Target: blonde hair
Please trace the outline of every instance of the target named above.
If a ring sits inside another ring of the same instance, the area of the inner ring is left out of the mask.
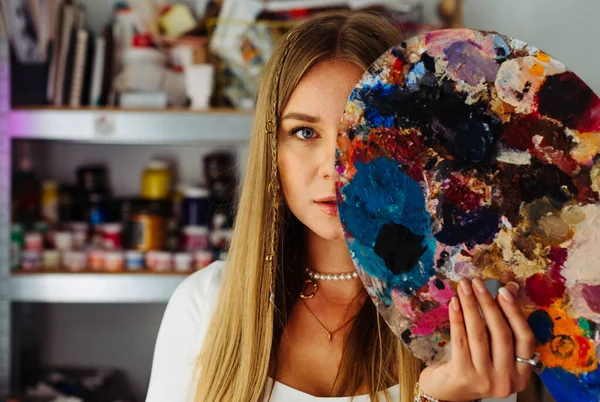
[[[380,11],[364,11],[341,15],[324,16],[302,24],[279,42],[264,70],[258,96],[246,175],[241,193],[229,255],[224,272],[216,310],[212,319],[197,363],[195,401],[261,402],[270,391],[267,386],[268,377],[275,378],[279,343],[291,308],[300,291],[304,248],[301,232],[302,226],[280,199],[273,199],[271,178],[276,169],[276,137],[280,114],[301,78],[312,67],[323,60],[334,59],[353,64],[365,70],[385,51],[403,40],[400,29]],[[362,386],[367,386],[371,400],[377,400],[377,393],[399,382],[401,391],[401,402],[411,402],[413,388],[421,369],[420,363],[409,354],[387,325],[383,324],[374,304],[367,299],[347,336],[339,371],[333,390],[333,396],[353,395]],[[271,267],[270,255],[272,234],[275,241],[275,258]]]

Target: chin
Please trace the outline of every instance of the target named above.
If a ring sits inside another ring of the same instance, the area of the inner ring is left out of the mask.
[[[343,240],[345,239],[341,224],[338,219],[337,224],[324,224],[321,222],[314,227],[310,229],[318,236],[326,240]]]

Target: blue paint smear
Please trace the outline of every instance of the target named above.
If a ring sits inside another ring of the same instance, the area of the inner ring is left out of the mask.
[[[561,368],[545,368],[539,375],[542,380],[550,392],[557,402],[596,402],[600,400],[600,394],[597,387],[595,389],[591,389],[583,383],[579,377]]]
[[[538,310],[529,315],[527,320],[536,338],[537,342],[541,344],[545,344],[551,341],[554,336],[553,332],[554,328],[554,322],[552,318],[545,310]]]
[[[447,245],[455,246],[464,243],[473,248],[476,244],[485,244],[493,239],[499,230],[500,215],[496,212],[488,208],[481,207],[474,211],[468,212],[464,212],[459,210],[449,203],[445,203],[442,207],[443,226],[441,230],[435,235],[438,241]]]
[[[360,101],[364,111],[364,115],[366,122],[369,127],[383,127],[385,128],[394,127],[395,112],[396,108],[388,104],[388,98],[400,90],[398,86],[388,83],[378,82],[372,86],[366,85],[355,89],[350,96],[349,101]]]
[[[506,60],[511,53],[510,48],[504,39],[499,35],[494,35],[494,45],[496,52],[495,59],[499,64]]]
[[[419,85],[419,81],[422,79],[426,72],[425,66],[423,62],[419,62],[414,64],[411,70],[407,75],[406,80],[406,87],[410,90],[417,90]]]
[[[339,205],[339,211],[346,230],[356,240],[348,245],[363,269],[369,274],[402,291],[409,293],[423,286],[434,274],[434,255],[436,247],[436,241],[431,230],[431,219],[425,207],[425,199],[421,188],[418,183],[401,171],[396,161],[388,158],[377,158],[365,163],[360,161],[355,164],[357,171],[351,182],[340,189],[345,201]],[[426,249],[415,266],[407,273],[394,275],[379,256],[373,250],[377,236],[382,226],[389,223],[403,225],[415,234],[424,236],[421,246]]]

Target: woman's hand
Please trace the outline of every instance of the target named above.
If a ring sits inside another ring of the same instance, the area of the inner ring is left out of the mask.
[[[529,381],[532,369],[530,364],[516,362],[516,356],[527,359],[533,356],[536,343],[534,336],[524,316],[515,301],[519,286],[511,282],[500,290],[497,300],[493,298],[480,279],[473,280],[472,287],[468,280],[464,279],[459,284],[458,298],[453,297],[450,307],[451,341],[452,355],[451,360],[443,364],[426,368],[421,374],[419,382],[422,392],[437,399],[451,401],[474,400],[480,398],[504,398],[525,388]],[[479,308],[483,314],[482,319]]]

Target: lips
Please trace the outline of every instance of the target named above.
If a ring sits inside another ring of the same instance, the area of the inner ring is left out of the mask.
[[[316,201],[315,202],[324,213],[330,216],[338,216],[338,214],[337,201],[335,196],[331,196],[333,197],[327,197],[320,199]]]

